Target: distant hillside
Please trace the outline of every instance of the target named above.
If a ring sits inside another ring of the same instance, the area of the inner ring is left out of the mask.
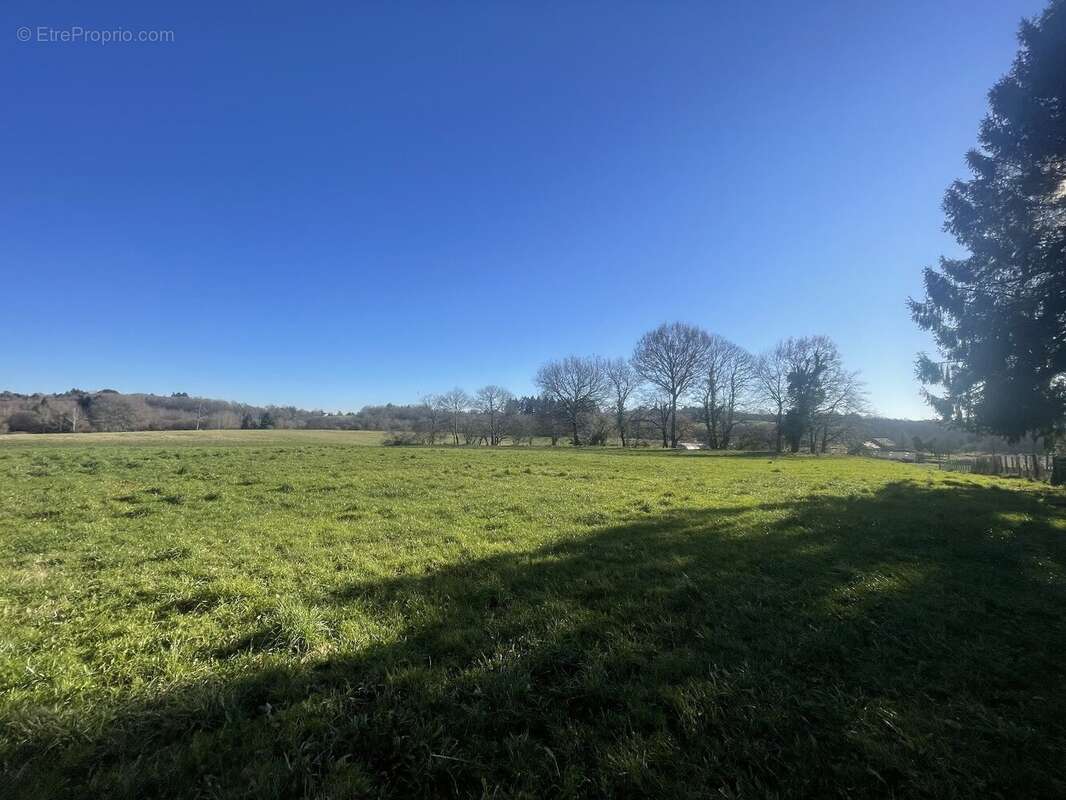
[[[65,393],[25,395],[6,391],[0,393],[0,433],[15,432],[39,433],[150,430],[174,430],[256,428],[358,428],[357,415],[309,411],[293,407],[263,406],[190,396],[184,393],[176,393],[168,396],[148,394],[124,394],[108,389],[89,391],[73,389]]]
[[[271,405],[263,406],[191,396],[181,392],[167,396],[141,393],[124,394],[108,389],[89,391],[75,389],[59,394],[20,394],[7,391],[0,392],[0,433],[114,432],[118,431],[262,428],[367,430],[423,433],[433,424],[443,424],[424,404],[367,406],[355,413],[336,413]],[[850,418],[846,439],[851,445],[872,438],[891,439],[899,448],[943,452],[1018,452],[1030,449],[1027,443],[1010,444],[997,437],[982,437],[930,420],[907,420],[858,416]],[[763,414],[741,414],[737,429],[736,446],[742,449],[763,450],[771,448],[773,417]],[[694,438],[700,437],[699,408],[682,409],[685,434]],[[530,412],[536,398],[518,398],[513,413],[518,417],[529,417],[536,435],[549,435],[536,427],[535,415]],[[465,413],[472,424],[478,422],[476,412]],[[838,441],[837,449],[846,445]]]

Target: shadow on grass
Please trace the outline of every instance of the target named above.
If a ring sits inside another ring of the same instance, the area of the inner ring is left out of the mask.
[[[728,796],[1063,796],[1066,737],[1064,583],[1066,556],[1060,493],[1001,489],[963,482],[947,488],[902,481],[870,494],[807,498],[791,503],[641,517],[539,550],[454,564],[431,574],[346,586],[320,600],[406,621],[399,642],[337,657],[269,656],[254,669],[240,666],[149,703],[104,709],[79,735],[28,718],[19,722],[22,744],[3,758],[17,796],[318,796]]]

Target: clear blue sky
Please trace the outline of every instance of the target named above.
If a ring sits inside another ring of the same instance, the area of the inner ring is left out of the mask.
[[[904,299],[921,291],[920,269],[955,246],[942,230],[941,197],[949,181],[966,174],[962,155],[973,145],[989,87],[1010,67],[1019,20],[1043,8],[1038,0],[940,0],[905,3],[376,3],[372,4],[226,3],[4,3],[0,33],[0,269],[5,345],[0,351],[0,387],[24,392],[107,387],[339,409],[494,382],[524,393],[539,362],[569,353],[628,354],[640,333],[664,320],[691,320],[757,351],[784,336],[823,332],[837,340],[849,364],[864,371],[876,410],[896,416],[929,416],[911,374],[915,352],[930,345],[909,320]],[[173,30],[171,44],[40,42],[37,29]],[[18,42],[18,26],[30,27],[34,41]]]

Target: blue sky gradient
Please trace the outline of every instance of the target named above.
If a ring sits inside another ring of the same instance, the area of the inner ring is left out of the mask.
[[[296,4],[7,3],[2,10],[0,268],[7,347],[0,349],[0,389],[52,392],[77,387],[192,394],[336,410],[491,382],[529,393],[537,364],[570,353],[627,356],[640,333],[667,319],[694,322],[758,352],[783,336],[823,333],[837,340],[850,366],[863,370],[875,409],[892,416],[930,417],[913,378],[913,356],[930,344],[909,320],[905,299],[921,291],[921,267],[957,249],[942,229],[940,202],[948,182],[965,174],[963,155],[975,142],[989,87],[1011,66],[1019,21],[1043,8],[1039,1],[945,0],[934,3],[511,3],[337,4],[333,10]],[[19,42],[17,28],[173,30],[172,43]]]

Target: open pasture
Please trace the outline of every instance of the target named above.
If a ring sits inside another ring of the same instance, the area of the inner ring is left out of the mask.
[[[0,797],[487,797],[1066,796],[1066,494],[1043,486],[869,460],[552,449],[401,449],[357,446],[353,435],[252,432],[214,437],[97,436],[0,444]]]

